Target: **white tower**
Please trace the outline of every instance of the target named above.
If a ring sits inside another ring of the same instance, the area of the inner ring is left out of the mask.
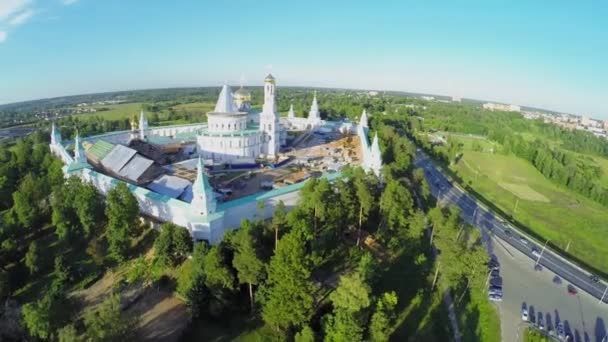
[[[365,108],[360,118],[359,127],[362,128],[368,128],[368,119],[367,114]]]
[[[264,80],[264,99],[263,110],[260,116],[260,130],[264,132],[263,138],[264,142],[262,145],[262,153],[266,154],[269,157],[275,157],[278,153],[280,148],[279,133],[279,118],[276,109],[276,103],[275,99],[276,93],[276,89],[275,78],[269,73]]]
[[[52,123],[51,136],[51,145],[55,146],[61,144],[62,140],[60,133],[57,129],[55,123],[55,122]]]
[[[214,213],[216,209],[216,202],[214,197],[213,190],[208,181],[207,176],[205,173],[201,158],[199,157],[198,161],[197,170],[197,177],[192,187],[193,196],[191,206],[195,208],[200,215],[206,215]]]
[[[313,126],[317,125],[321,121],[319,109],[317,99],[316,92],[315,90],[313,100],[309,113],[308,120],[309,124]]]
[[[79,163],[85,163],[87,162],[86,157],[84,151],[80,142],[79,133],[77,133],[74,142],[74,162]]]
[[[293,108],[293,104],[291,104],[290,107],[288,114],[288,118],[291,119],[295,118],[295,113]]]
[[[140,113],[139,126],[139,137],[142,141],[146,139],[148,127],[148,122],[146,118],[145,117],[144,112],[142,109]]]
[[[379,146],[378,137],[377,132],[373,139],[369,154],[368,166],[375,175],[379,177],[381,176],[382,161],[381,152]]]

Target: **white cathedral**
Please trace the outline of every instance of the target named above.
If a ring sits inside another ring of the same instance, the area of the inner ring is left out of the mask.
[[[308,118],[295,117],[292,106],[287,118],[281,118],[277,111],[275,78],[269,74],[264,80],[264,101],[261,113],[257,113],[251,110],[251,94],[242,87],[233,94],[228,84],[223,86],[213,111],[207,113],[207,127],[199,132],[197,139],[197,147],[199,155],[204,159],[216,162],[233,162],[238,159],[252,159],[263,157],[274,159],[285,144],[287,132],[287,128],[302,129],[312,129],[323,124],[321,120],[315,93],[315,95]]]

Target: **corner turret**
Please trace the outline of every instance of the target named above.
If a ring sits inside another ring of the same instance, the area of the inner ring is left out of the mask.
[[[210,185],[201,159],[199,156],[197,167],[197,177],[192,186],[193,196],[191,204],[200,215],[208,215],[214,213],[216,210],[217,205],[211,185]]]

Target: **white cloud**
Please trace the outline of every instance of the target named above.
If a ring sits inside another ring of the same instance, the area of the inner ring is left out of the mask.
[[[5,41],[7,37],[7,33],[4,31],[0,31],[0,43],[4,42]]]
[[[24,10],[30,4],[31,0],[0,0],[0,22],[15,14]]]
[[[80,0],[61,0],[61,2],[65,5],[70,5],[75,3],[79,1]]]
[[[21,25],[25,23],[34,15],[34,11],[31,9],[27,9],[11,18],[8,22],[10,25],[15,26]]]

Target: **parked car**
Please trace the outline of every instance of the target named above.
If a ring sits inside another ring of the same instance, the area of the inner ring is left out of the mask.
[[[529,314],[527,308],[523,307],[525,308],[522,308],[522,313],[521,311],[522,316],[522,320],[527,322],[529,319]]]
[[[558,285],[562,283],[562,279],[558,276],[556,275],[553,279],[553,283],[558,284]]]
[[[567,288],[568,294],[572,295],[576,295],[578,292],[577,290],[573,285],[569,284]]]
[[[559,322],[556,327],[556,331],[559,338],[562,339],[565,337],[564,327],[562,323],[560,322]]]
[[[502,295],[496,294],[489,294],[489,300],[498,302],[502,301]]]

